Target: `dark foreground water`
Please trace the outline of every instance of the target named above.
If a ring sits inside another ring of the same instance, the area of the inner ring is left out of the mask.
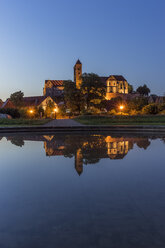
[[[109,134],[99,135],[37,135],[0,137],[0,248],[115,248],[165,248],[165,242],[165,136],[125,135],[113,135]]]

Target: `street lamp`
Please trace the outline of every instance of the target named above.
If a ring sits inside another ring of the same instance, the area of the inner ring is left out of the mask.
[[[121,111],[121,115],[122,113],[122,109],[123,111],[124,107],[123,105],[120,105],[119,108]]]
[[[55,118],[56,120],[56,113],[58,112],[57,108],[54,108]]]
[[[29,111],[30,116],[33,116],[34,111],[31,109]]]

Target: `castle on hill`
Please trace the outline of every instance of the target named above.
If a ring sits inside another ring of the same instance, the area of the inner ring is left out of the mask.
[[[110,99],[124,94],[128,94],[128,83],[126,79],[121,75],[109,75],[111,76],[104,77],[100,77],[101,81],[105,84],[107,89],[106,92],[106,100],[110,100]],[[46,96],[56,97],[61,96],[63,95],[64,83],[65,82],[69,80],[45,80],[45,83],[43,91],[43,95]],[[76,85],[77,88],[80,88],[82,81],[82,64],[79,59],[78,59],[74,67],[74,81]]]

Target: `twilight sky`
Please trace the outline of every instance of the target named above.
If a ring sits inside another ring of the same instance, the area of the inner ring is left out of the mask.
[[[0,0],[0,98],[4,100],[12,93],[21,89],[26,96],[41,95],[45,79],[73,79],[73,67],[78,57],[83,64],[83,72],[94,72],[101,76],[107,76],[111,74],[122,74],[127,80],[131,84],[135,87],[145,83],[150,87],[153,93],[163,95],[165,92],[165,78],[164,74],[165,66],[165,0],[56,0]]]

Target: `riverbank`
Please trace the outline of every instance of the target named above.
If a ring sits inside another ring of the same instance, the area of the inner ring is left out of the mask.
[[[97,125],[106,126],[113,126],[128,125],[126,126],[132,125],[137,126],[141,125],[154,126],[165,126],[165,115],[161,115],[137,116],[124,116],[126,115],[120,116],[97,116],[89,115],[87,116],[80,116],[75,118],[69,119],[58,119],[54,120],[48,119],[0,119],[0,127],[21,127],[28,126],[26,127],[33,126],[42,126],[42,125],[51,127],[52,126],[56,127],[61,126],[65,127],[70,126],[80,126],[84,125],[93,126]]]
[[[149,133],[147,132],[153,133],[157,132],[165,134],[165,116],[138,116],[134,117],[134,116],[129,117],[123,116],[110,117],[104,116],[83,116],[73,119],[64,119],[52,120],[44,119],[40,120],[34,119],[26,120],[28,119],[20,119],[4,120],[6,125],[0,125],[0,133],[78,133],[87,132],[91,133],[98,132],[107,132],[105,131],[116,133],[126,132],[127,133],[139,133],[137,132],[145,133]]]
[[[106,125],[101,126],[97,125],[91,126],[84,126],[86,125],[78,126],[66,126],[68,127],[62,126],[44,126],[40,125],[42,126],[16,127],[0,127],[0,133],[45,133],[55,134],[74,133],[93,133],[108,132],[120,134],[123,133],[148,133],[152,134],[159,133],[163,133],[165,136],[165,124],[164,126],[144,125],[120,125],[104,126]]]
[[[12,127],[27,126],[34,126],[43,125],[51,121],[49,120],[51,119],[0,119],[0,127],[10,127],[14,126]]]
[[[164,115],[160,115],[138,116],[129,116],[125,115],[111,116],[94,116],[90,115],[92,116],[82,116],[75,118],[75,120],[84,125],[106,125],[137,125],[152,125],[157,126],[165,125],[165,117]]]

